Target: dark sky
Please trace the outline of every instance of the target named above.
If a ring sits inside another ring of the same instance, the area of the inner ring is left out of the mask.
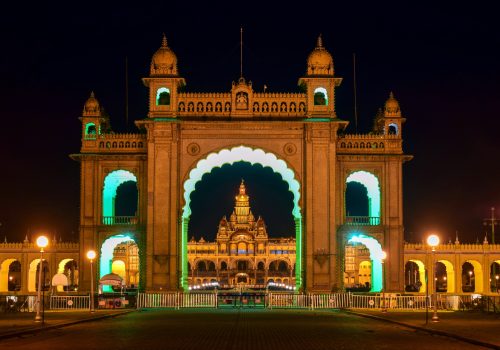
[[[402,2],[398,5],[376,2],[370,5],[325,2],[305,2],[300,5],[245,2],[164,3],[156,2],[140,7],[82,4],[70,3],[73,8],[52,6],[46,3],[3,6],[0,16],[0,84],[2,132],[0,139],[1,160],[0,183],[0,237],[7,236],[9,240],[19,240],[28,232],[44,229],[71,240],[71,231],[78,232],[79,166],[67,156],[80,150],[80,114],[91,89],[110,115],[114,131],[134,131],[124,123],[124,61],[128,56],[129,68],[131,121],[144,118],[147,111],[147,92],[140,79],[148,74],[151,55],[159,47],[163,31],[178,57],[180,70],[189,91],[227,91],[239,74],[239,26],[244,25],[244,74],[259,91],[265,83],[271,91],[295,91],[298,78],[304,74],[306,59],[320,33],[334,58],[336,75],[345,78],[335,97],[338,116],[349,121],[353,132],[352,53],[356,52],[358,93],[359,131],[368,132],[378,107],[382,106],[392,89],[407,120],[403,132],[405,150],[416,157],[404,167],[405,236],[417,241],[432,228],[448,239],[459,229],[461,237],[474,241],[485,236],[481,220],[490,214],[490,206],[496,206],[500,216],[499,150],[498,132],[500,125],[498,107],[500,95],[500,30],[494,9],[475,1],[464,7]],[[235,189],[232,182],[227,198],[231,198],[207,225],[211,230],[231,206]],[[275,214],[261,206],[263,215],[271,226]],[[234,179],[242,177],[235,170]]]

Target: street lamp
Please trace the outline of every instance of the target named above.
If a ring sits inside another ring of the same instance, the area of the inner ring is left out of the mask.
[[[428,236],[427,241],[428,245],[431,246],[432,250],[432,264],[434,271],[434,278],[435,282],[434,289],[434,306],[434,310],[432,318],[432,322],[439,322],[439,318],[437,312],[437,284],[436,280],[437,276],[435,257],[435,249],[437,245],[439,245],[440,240],[438,236],[434,234],[430,234],[432,235]]]
[[[41,256],[40,257],[40,263],[38,283],[37,304],[35,322],[43,322],[43,318],[40,314],[41,304],[41,296],[42,282],[43,260],[43,256],[44,248],[47,247],[48,243],[49,243],[48,238],[42,235],[37,238],[36,243],[37,245],[40,249]]]
[[[382,268],[383,276],[382,289],[382,293],[383,305],[382,312],[387,312],[387,308],[385,296],[385,273],[385,268],[384,264],[385,260],[387,257],[387,253],[384,251],[382,251],[381,256]]]
[[[90,267],[91,285],[90,304],[90,312],[95,312],[94,305],[94,289],[93,285],[94,283],[93,264],[93,260],[94,260],[96,256],[96,252],[93,250],[89,250],[87,253],[87,257],[90,261]]]

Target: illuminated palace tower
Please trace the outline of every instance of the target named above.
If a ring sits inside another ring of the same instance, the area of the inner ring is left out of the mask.
[[[80,260],[80,287],[86,289],[90,284],[90,265],[84,254],[89,248],[98,251],[97,278],[111,271],[116,247],[125,244],[137,244],[140,288],[148,291],[188,289],[188,229],[191,212],[190,201],[197,182],[215,167],[242,161],[269,167],[283,178],[293,195],[293,215],[295,222],[296,253],[295,282],[298,289],[309,291],[328,291],[344,287],[346,247],[356,244],[370,250],[372,291],[380,290],[384,282],[387,290],[402,291],[404,286],[403,241],[402,163],[412,157],[404,155],[402,148],[403,118],[397,101],[392,94],[376,118],[373,131],[362,135],[350,135],[345,132],[348,122],[340,118],[335,112],[335,89],[340,86],[342,79],[335,76],[333,58],[323,45],[321,37],[308,57],[304,76],[298,80],[300,92],[286,93],[255,91],[250,83],[241,76],[228,92],[193,93],[184,91],[185,81],[178,69],[177,58],[164,37],[161,47],[152,56],[149,76],[142,80],[149,91],[149,112],[146,118],[136,121],[137,134],[122,134],[112,132],[108,118],[93,93],[85,104],[82,116],[82,143],[80,153],[71,156],[81,164]],[[365,208],[355,211],[348,195],[354,184],[365,190]],[[126,196],[133,195],[135,206],[127,211],[120,204]],[[383,272],[381,258],[382,249],[388,253]],[[247,209],[237,206],[236,214]]]
[[[193,287],[212,282],[218,282],[222,288],[226,286],[232,287],[240,285],[265,287],[269,282],[282,283],[292,289],[295,285],[295,274],[294,270],[296,253],[296,241],[294,237],[284,238],[269,238],[265,223],[262,217],[255,218],[250,208],[249,198],[243,180],[239,188],[239,192],[235,197],[235,207],[228,221],[225,215],[220,221],[215,242],[207,242],[202,238],[197,241],[193,237],[188,243],[188,284]]]

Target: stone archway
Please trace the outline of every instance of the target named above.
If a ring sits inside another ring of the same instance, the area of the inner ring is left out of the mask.
[[[0,292],[7,292],[9,289],[9,273],[11,264],[19,260],[15,258],[10,258],[12,259],[5,259],[0,265]],[[21,268],[21,273],[22,271],[22,266]]]
[[[360,243],[366,246],[370,253],[371,267],[372,271],[371,276],[371,292],[380,292],[384,287],[384,277],[382,255],[382,247],[380,243],[374,238],[363,234],[354,234],[348,239],[348,243]]]
[[[284,160],[280,159],[274,154],[263,150],[259,148],[253,148],[241,145],[230,148],[225,148],[217,152],[211,153],[197,162],[194,168],[190,170],[187,180],[183,183],[185,205],[182,210],[181,245],[181,266],[180,285],[187,290],[187,236],[189,220],[191,213],[190,203],[191,199],[190,197],[195,188],[196,183],[201,180],[203,175],[211,172],[213,168],[220,167],[225,164],[232,164],[236,162],[247,162],[251,164],[260,164],[264,167],[269,167],[276,173],[280,174],[285,182],[289,184],[289,189],[293,194],[293,200],[294,206],[292,212],[295,221],[296,241],[296,286],[298,290],[302,285],[302,220],[301,209],[299,205],[300,197],[300,182],[295,178],[295,173]]]

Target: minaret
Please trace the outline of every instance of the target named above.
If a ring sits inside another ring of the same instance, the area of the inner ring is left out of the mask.
[[[405,118],[402,117],[402,115],[399,103],[395,98],[393,92],[390,92],[389,97],[385,103],[383,113],[383,118],[381,118],[379,122],[382,130],[385,135],[393,135],[401,138],[402,130],[402,125],[405,121]]]
[[[164,33],[161,46],[152,57],[150,69],[150,77],[143,78],[143,82],[149,89],[150,96],[149,113],[149,117],[175,117],[177,113],[177,97],[179,87],[185,85],[185,79],[179,76],[177,66],[177,58],[175,54],[168,45],[167,39]]]
[[[102,109],[98,101],[95,97],[94,91],[92,91],[84,106],[81,119],[82,125],[82,140],[95,140],[100,134],[108,131],[109,125],[109,118],[104,114]]]
[[[250,211],[249,201],[249,197],[246,193],[246,189],[243,178],[239,188],[239,192],[237,196],[235,196],[235,211],[237,218],[237,222],[244,224],[248,223],[248,218]]]
[[[326,118],[324,117],[336,118],[334,97],[335,93],[335,87],[339,86],[343,79],[334,77],[334,66],[332,56],[324,46],[321,34],[317,40],[316,46],[308,57],[306,75],[299,79],[299,85],[305,87],[307,96],[307,113],[308,117],[313,117]]]

